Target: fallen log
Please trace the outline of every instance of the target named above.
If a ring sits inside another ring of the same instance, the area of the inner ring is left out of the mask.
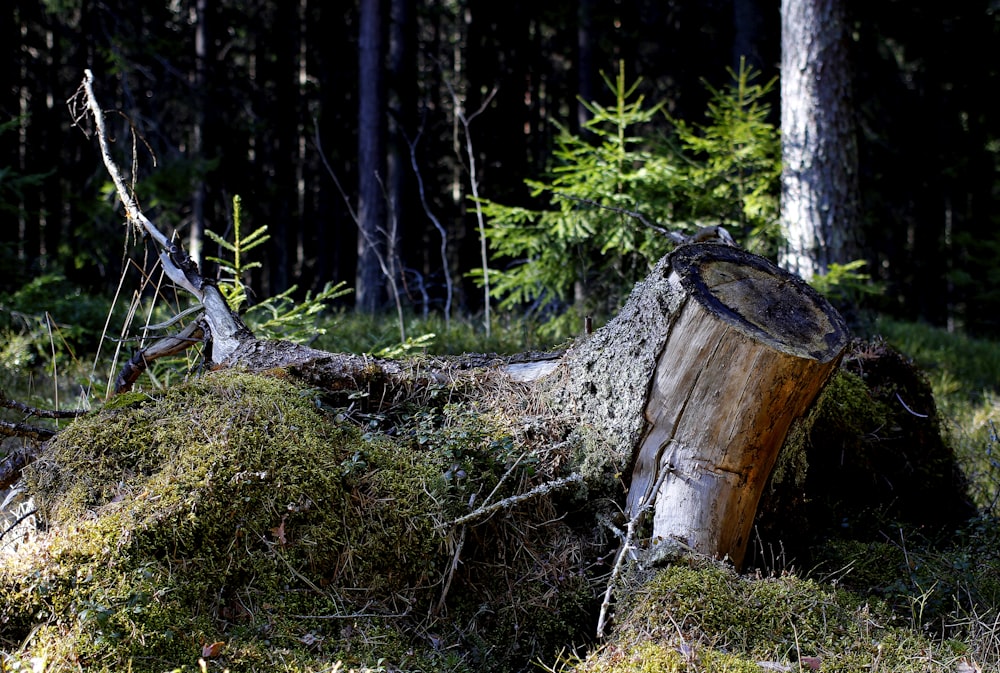
[[[693,551],[741,564],[760,496],[791,423],[805,412],[837,364],[848,340],[844,321],[830,305],[808,285],[760,257],[730,246],[715,244],[683,245],[661,261],[646,280],[638,285],[616,318],[563,353],[507,358],[486,356],[401,362],[330,353],[282,341],[243,339],[220,366],[259,371],[281,370],[310,385],[334,392],[363,392],[367,411],[385,408],[429,385],[447,385],[492,376],[505,377],[554,409],[595,431],[607,459],[631,475],[624,510],[631,519],[652,502],[652,539],[674,540]]]
[[[742,562],[759,498],[792,421],[803,414],[836,366],[848,340],[844,321],[830,304],[804,282],[761,258],[727,244],[698,243],[683,245],[661,260],[609,324],[584,338],[561,357],[517,364],[495,358],[485,366],[595,431],[608,458],[630,472],[625,513],[633,520],[653,504],[652,538],[671,539],[700,553]],[[161,249],[161,263],[173,281],[193,294],[205,307],[205,335],[215,367],[239,367],[255,371],[282,369],[312,385],[335,391],[362,390],[369,406],[379,407],[427,384],[449,384],[481,369],[459,361],[400,363],[324,352],[289,343],[256,339],[184,251],[143,215],[108,152],[102,112],[92,89],[89,70],[81,88],[88,113],[93,117],[105,164],[114,180],[129,220],[154,237]]]
[[[333,390],[365,388],[371,404],[393,402],[423,384],[446,383],[490,371],[522,384],[556,410],[597,431],[609,460],[630,469],[626,514],[631,518],[652,501],[652,539],[672,540],[696,552],[742,563],[760,496],[793,420],[803,415],[835,368],[849,340],[845,323],[833,307],[804,281],[743,250],[719,244],[684,245],[659,262],[647,280],[637,286],[616,318],[559,356],[469,361],[458,358],[406,364],[347,355],[334,355],[290,344],[259,341],[236,350],[228,364],[260,370],[282,368],[310,384]]]

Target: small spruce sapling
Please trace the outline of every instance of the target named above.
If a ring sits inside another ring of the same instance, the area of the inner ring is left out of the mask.
[[[220,279],[220,290],[230,307],[235,311],[240,312],[245,323],[259,338],[280,338],[299,343],[307,342],[326,332],[326,328],[319,324],[318,318],[329,302],[351,292],[342,281],[336,284],[327,283],[321,291],[315,294],[307,292],[304,300],[297,303],[291,298],[298,288],[295,284],[278,295],[255,304],[250,304],[247,274],[254,269],[262,267],[259,261],[246,261],[246,253],[269,241],[266,224],[245,236],[241,232],[242,219],[241,200],[238,195],[233,198],[233,242],[209,230],[204,233],[232,258],[228,260],[213,256],[207,256],[206,260],[217,264],[224,278]]]
[[[780,164],[780,143],[777,129],[768,121],[774,82],[755,84],[756,73],[743,65],[727,89],[712,89],[705,125],[687,124],[667,116],[671,137],[661,136],[652,124],[664,113],[662,103],[649,104],[638,90],[641,80],[627,86],[622,64],[615,80],[604,79],[615,98],[611,106],[585,102],[591,116],[580,136],[560,126],[553,166],[543,178],[524,180],[538,207],[509,206],[482,199],[483,210],[490,222],[487,232],[495,257],[490,276],[492,292],[504,309],[523,308],[552,319],[551,327],[568,318],[577,325],[581,316],[619,305],[619,301],[675,243],[707,225],[724,225],[744,247],[765,254],[777,249]],[[483,283],[483,271],[471,274]]]

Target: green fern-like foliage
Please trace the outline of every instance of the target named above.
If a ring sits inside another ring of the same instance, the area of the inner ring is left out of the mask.
[[[302,301],[297,302],[292,298],[299,288],[295,285],[291,286],[285,292],[256,304],[250,305],[246,279],[250,271],[261,266],[260,262],[247,260],[247,253],[268,241],[267,226],[262,226],[245,236],[242,233],[241,199],[238,195],[233,198],[233,242],[228,241],[211,231],[204,232],[210,239],[231,255],[231,260],[206,255],[206,260],[218,264],[223,276],[218,287],[232,310],[242,313],[243,320],[257,336],[267,338],[281,338],[299,343],[313,340],[327,331],[320,323],[320,316],[331,301],[350,292],[343,282],[335,284],[327,283],[319,293],[308,292]]]
[[[233,199],[233,222],[234,240],[231,242],[207,229],[204,234],[232,256],[231,260],[213,256],[206,256],[206,260],[217,264],[226,277],[219,283],[220,291],[233,311],[241,311],[248,300],[247,287],[244,280],[253,269],[262,267],[259,261],[248,262],[245,258],[249,251],[267,242],[271,238],[267,233],[267,225],[263,225],[248,235],[242,236],[242,222],[241,197],[237,194]]]
[[[594,103],[586,103],[591,115],[583,137],[561,128],[554,153],[556,165],[543,180],[524,180],[534,198],[544,205],[538,209],[512,207],[485,200],[483,206],[490,224],[487,231],[495,262],[507,268],[493,271],[491,282],[494,296],[501,298],[501,309],[542,301],[567,303],[589,293],[591,281],[609,272],[617,278],[613,285],[628,283],[645,271],[646,261],[662,255],[668,248],[668,241],[653,228],[642,224],[640,217],[652,222],[668,219],[672,193],[677,177],[677,166],[662,149],[644,140],[639,132],[657,116],[660,105],[647,105],[643,96],[636,94],[637,84],[626,86],[623,68],[614,82],[604,79],[615,95],[615,104],[607,107]]]
[[[776,78],[760,85],[756,81],[760,75],[742,62],[739,72],[730,70],[731,84],[723,90],[706,85],[711,95],[705,125],[692,125],[679,120],[672,120],[683,155],[687,158],[685,174],[685,194],[691,218],[714,218],[723,225],[750,251],[770,257],[776,256],[781,240],[779,221],[779,205],[781,162],[780,134],[770,121],[771,107],[767,102],[775,87]]]
[[[573,304],[582,314],[617,305],[624,294],[674,245],[665,231],[686,235],[707,224],[723,224],[744,245],[762,253],[777,249],[780,146],[778,132],[768,120],[770,110],[764,99],[772,93],[774,83],[754,84],[755,73],[745,67],[733,74],[733,85],[723,90],[709,89],[712,94],[705,125],[686,124],[666,117],[673,134],[668,138],[653,130],[652,123],[663,115],[661,104],[649,104],[637,90],[639,82],[627,86],[622,64],[614,81],[604,78],[615,98],[613,106],[586,103],[591,116],[581,136],[560,128],[552,169],[540,180],[524,180],[539,208],[513,207],[489,201],[481,202],[489,222],[487,232],[493,255],[491,290],[504,309],[528,306],[563,309]]]
[[[885,290],[882,284],[873,282],[869,274],[863,270],[867,264],[867,260],[859,259],[843,264],[831,263],[828,268],[826,274],[814,276],[809,283],[822,294],[839,305],[858,305],[866,297],[878,296]]]

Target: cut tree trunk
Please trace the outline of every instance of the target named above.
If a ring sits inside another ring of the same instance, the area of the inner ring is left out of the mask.
[[[672,540],[696,552],[741,563],[762,491],[792,422],[803,415],[835,367],[848,341],[845,325],[838,313],[806,283],[753,254],[721,244],[683,245],[658,263],[649,277],[637,286],[615,319],[563,353],[503,358],[494,356],[388,361],[350,354],[335,354],[281,341],[242,338],[220,365],[257,371],[281,370],[309,385],[360,400],[367,410],[383,409],[430,385],[450,385],[464,378],[472,391],[493,375],[520,387],[597,437],[593,451],[631,477],[625,508],[631,520],[652,508],[652,539]]]
[[[626,504],[631,532],[646,509],[653,509],[653,539],[673,540],[697,552],[742,563],[759,498],[792,422],[804,413],[826,381],[847,345],[847,332],[841,316],[807,284],[760,257],[726,245],[711,243],[683,245],[659,262],[647,280],[637,286],[616,318],[563,354],[519,363],[488,357],[477,360],[389,362],[358,356],[329,353],[285,342],[256,340],[212,283],[205,280],[187,254],[143,215],[110,155],[102,111],[92,90],[93,73],[87,71],[82,88],[86,109],[93,115],[102,155],[131,222],[156,239],[164,272],[179,286],[191,292],[205,307],[204,326],[195,325],[160,347],[166,354],[202,334],[211,342],[211,357],[214,364],[260,371],[280,369],[314,386],[347,393],[351,400],[363,398],[366,408],[377,408],[410,397],[414,388],[446,384],[469,375],[489,376],[489,369],[597,433],[596,451],[631,475]],[[126,389],[139,376],[155,349],[147,349],[127,364],[118,386]],[[38,455],[33,451],[0,464],[0,488],[17,476],[22,466]]]
[[[829,303],[801,279],[746,251],[720,244],[684,245],[660,261],[648,278],[636,287],[617,317],[564,353],[535,357],[423,361],[409,364],[327,353],[279,342],[248,342],[234,353],[230,363],[257,369],[283,368],[310,384],[334,390],[364,387],[370,404],[390,403],[422,385],[450,383],[461,377],[493,370],[526,386],[553,407],[595,431],[607,458],[632,474],[625,509],[632,519],[649,507],[653,510],[652,539],[672,540],[696,552],[742,563],[759,499],[792,422],[804,414],[837,365],[849,339],[843,319]]]
[[[716,244],[682,246],[659,264],[648,279],[636,288],[617,318],[565,355],[560,365],[563,374],[550,384],[550,394],[564,408],[571,409],[598,429],[617,458],[632,465],[626,512],[633,518],[649,506],[653,509],[652,539],[672,540],[696,552],[742,563],[759,498],[792,422],[803,415],[833,371],[849,340],[844,321],[831,305],[802,280],[743,250]]]

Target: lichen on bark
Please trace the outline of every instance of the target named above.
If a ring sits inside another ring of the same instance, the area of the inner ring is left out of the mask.
[[[559,372],[541,383],[541,389],[555,408],[580,419],[581,424],[591,426],[602,439],[610,459],[623,470],[631,464],[634,450],[645,428],[644,409],[657,360],[669,336],[681,296],[669,281],[669,258],[665,257],[658,262],[645,281],[637,284],[617,316],[601,329],[578,341],[566,354]]]

